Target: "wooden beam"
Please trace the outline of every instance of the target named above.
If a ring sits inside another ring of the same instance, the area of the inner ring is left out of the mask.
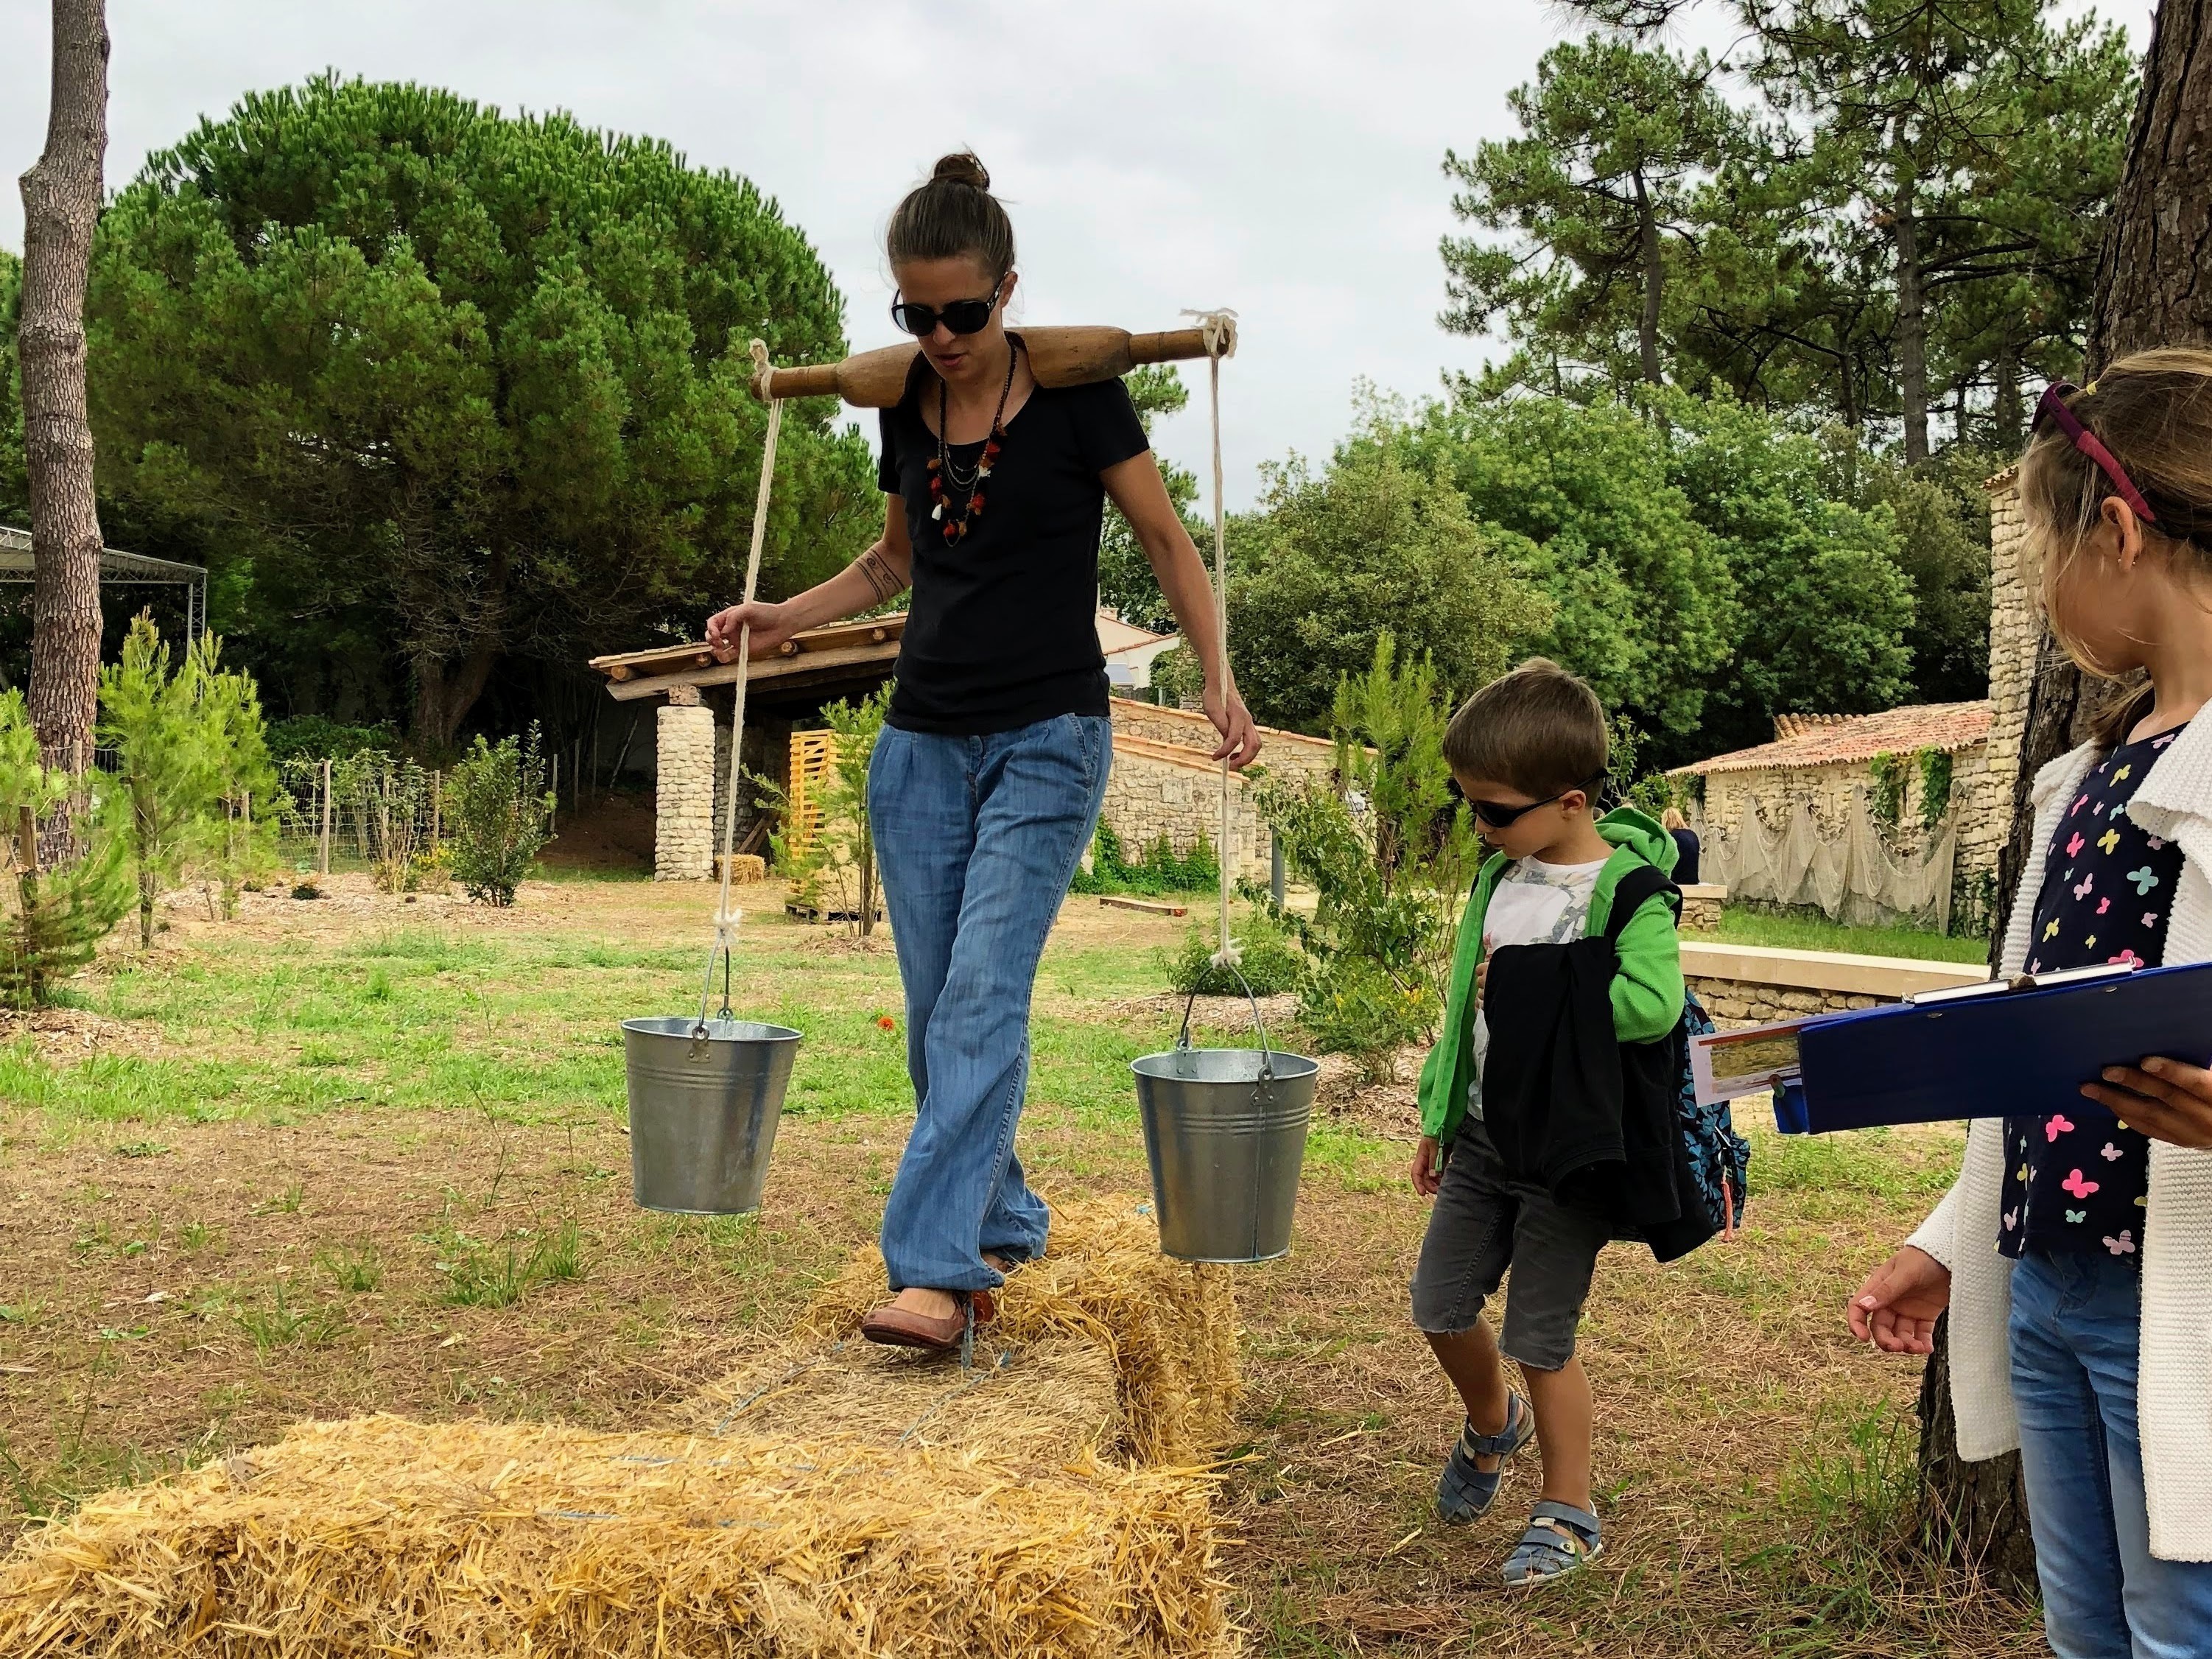
[[[750,684],[770,693],[783,681],[799,682],[799,677],[825,676],[833,671],[874,664],[888,671],[898,654],[894,641],[866,642],[836,649],[808,651],[794,656],[762,659],[752,663]],[[705,686],[733,684],[738,675],[738,665],[714,663],[709,656],[707,665],[653,673],[641,672],[630,679],[610,682],[609,692],[617,701],[629,701],[659,695],[677,685]]]

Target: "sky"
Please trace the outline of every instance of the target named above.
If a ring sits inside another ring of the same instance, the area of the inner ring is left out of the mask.
[[[666,138],[695,164],[750,176],[819,249],[848,299],[848,333],[857,349],[894,341],[880,235],[896,201],[948,149],[975,148],[1015,217],[1026,322],[1114,324],[1136,331],[1176,325],[1182,308],[1228,307],[1240,313],[1243,344],[1222,379],[1228,505],[1247,507],[1261,488],[1260,464],[1296,453],[1323,459],[1348,426],[1356,385],[1421,398],[1499,348],[1436,325],[1445,297],[1437,240],[1454,230],[1442,155],[1515,131],[1504,100],[1549,46],[1579,32],[1541,0],[757,0],[752,4],[682,0],[111,0],[110,188],[246,91],[297,82],[321,70],[434,84],[507,111],[564,108],[589,125]],[[33,0],[0,0],[0,171],[11,179],[37,160],[47,114],[48,8]],[[1156,430],[1159,452],[1206,476],[1203,374],[1186,370],[1193,406]],[[2150,0],[2075,0],[2120,22],[2145,45]],[[0,246],[21,249],[21,204],[15,190],[0,191]],[[1717,21],[1692,18],[1676,44],[1726,46]]]

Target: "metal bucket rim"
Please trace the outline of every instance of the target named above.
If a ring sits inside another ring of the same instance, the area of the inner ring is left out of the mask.
[[[803,1041],[803,1034],[797,1030],[764,1022],[715,1019],[706,1022],[706,1036],[708,1042],[764,1045],[773,1045]],[[692,1041],[701,1023],[695,1015],[640,1017],[622,1020],[622,1029],[625,1033],[687,1042]],[[718,1033],[716,1026],[734,1026],[741,1029],[744,1035]]]
[[[1283,1050],[1193,1048],[1170,1050],[1142,1056],[1129,1064],[1133,1075],[1143,1079],[1186,1083],[1196,1082],[1232,1087],[1260,1083],[1258,1062],[1263,1060],[1272,1066],[1273,1083],[1300,1081],[1318,1074],[1318,1060]],[[1211,1079],[1194,1078],[1161,1068],[1175,1066],[1180,1057],[1200,1054],[1225,1054],[1249,1057],[1254,1061],[1254,1074],[1249,1078]]]

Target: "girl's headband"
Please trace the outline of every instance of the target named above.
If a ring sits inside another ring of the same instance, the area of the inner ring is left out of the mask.
[[[2157,514],[2107,447],[2075,416],[2065,401],[2068,397],[2079,394],[2080,389],[2070,382],[2051,383],[2041,396],[2031,424],[2031,435],[2039,431],[2047,417],[2068,435],[2074,447],[2094,461],[2103,471],[2118,493],[2140,519],[2148,523],[2157,523]]]

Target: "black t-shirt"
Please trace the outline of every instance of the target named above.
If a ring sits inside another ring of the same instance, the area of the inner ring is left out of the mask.
[[[1100,474],[1150,447],[1124,384],[1118,379],[1066,388],[1036,388],[1006,428],[980,510],[957,543],[944,540],[944,520],[933,519],[929,465],[939,446],[921,416],[921,398],[930,399],[933,417],[939,383],[920,361],[904,400],[883,412],[880,487],[903,498],[913,550],[912,592],[888,722],[902,729],[957,736],[1004,732],[1066,714],[1106,715],[1108,681],[1097,635],[1097,559],[1105,497]],[[951,446],[952,467],[964,478],[976,465],[984,446],[980,442]],[[957,520],[969,494],[945,481],[945,516]]]

